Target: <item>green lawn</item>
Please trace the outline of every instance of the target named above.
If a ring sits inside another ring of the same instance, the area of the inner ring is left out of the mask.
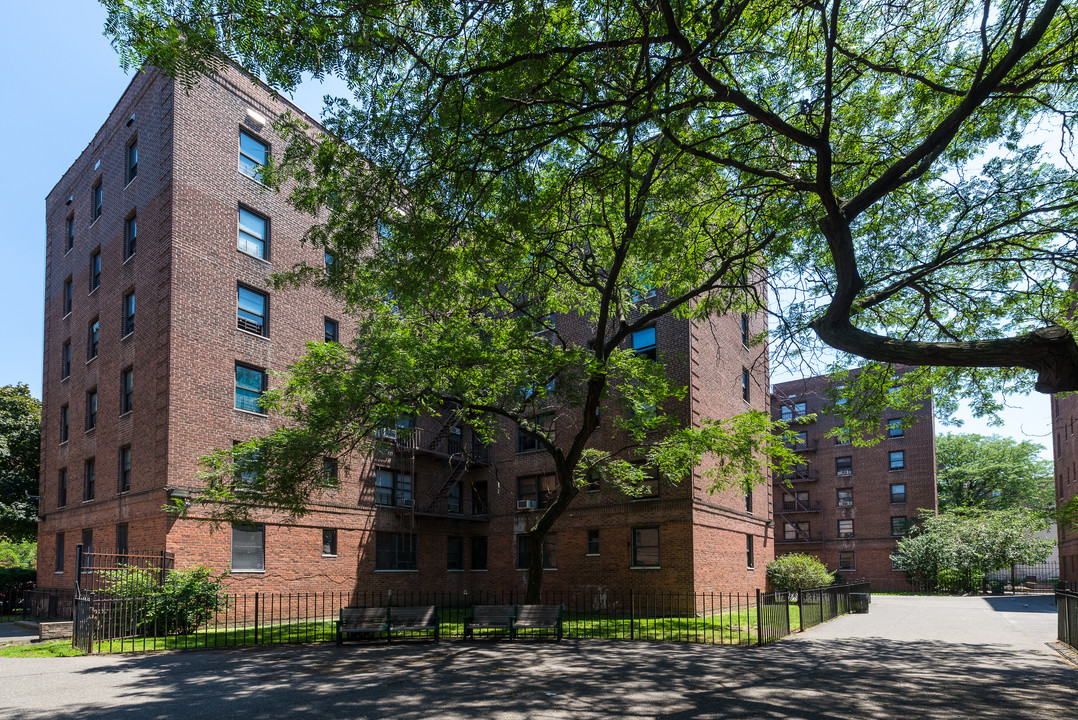
[[[698,616],[637,617],[631,623],[628,617],[590,613],[565,613],[564,632],[566,638],[626,639],[724,644],[754,644],[757,639],[756,608],[744,608],[729,612]],[[263,625],[256,630],[253,626],[221,628],[208,627],[191,634],[149,637],[134,637],[94,642],[94,652],[106,653],[215,648],[261,644],[331,642],[335,640],[334,620],[330,619]],[[444,638],[462,637],[467,608],[448,608],[441,610],[440,634]],[[797,629],[799,620],[798,607],[790,606],[791,627]]]
[[[70,640],[55,640],[46,642],[27,644],[16,644],[0,647],[0,657],[30,658],[82,656],[86,654],[79,649],[73,648]]]

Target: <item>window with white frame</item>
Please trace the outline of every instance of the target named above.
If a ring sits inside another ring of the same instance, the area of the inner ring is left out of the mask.
[[[236,524],[231,527],[232,533],[231,558],[230,568],[232,572],[265,572],[265,526],[258,524],[244,525]]]

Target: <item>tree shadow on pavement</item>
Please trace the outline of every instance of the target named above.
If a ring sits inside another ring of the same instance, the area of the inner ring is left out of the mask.
[[[984,598],[985,602],[994,610],[998,612],[1031,613],[1057,613],[1054,595],[1026,595],[1024,596],[988,596]]]
[[[0,714],[14,720],[75,718],[90,720],[241,718],[394,718],[399,720],[540,718],[716,718],[881,719],[904,718],[1070,718],[1078,705],[1078,671],[1050,652],[1018,651],[1005,646],[930,642],[903,643],[879,638],[816,640],[801,638],[756,648],[603,641],[469,643],[454,641],[431,645],[376,647],[319,645],[162,654],[113,658],[70,675],[65,682],[87,688],[85,701],[58,702],[47,707],[0,710]]]

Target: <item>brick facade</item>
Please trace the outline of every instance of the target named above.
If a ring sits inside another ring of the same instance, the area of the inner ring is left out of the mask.
[[[913,520],[920,509],[937,510],[936,460],[931,399],[913,417],[913,424],[901,429],[883,429],[883,439],[872,447],[857,447],[849,443],[838,443],[826,433],[841,424],[838,418],[824,411],[834,402],[827,392],[833,383],[825,375],[775,385],[772,400],[772,417],[786,419],[815,414],[816,420],[792,423],[805,435],[797,450],[804,459],[803,465],[787,477],[774,479],[774,512],[777,554],[804,552],[819,557],[831,571],[839,570],[853,578],[863,577],[881,581],[881,587],[903,588],[906,582],[905,573],[893,568],[890,556],[900,535],[902,519]],[[892,468],[892,453],[896,453],[895,466],[901,457],[902,469]],[[901,419],[896,411],[883,419]]]
[[[48,196],[41,498],[38,569],[44,587],[71,587],[76,546],[90,529],[95,548],[122,545],[117,526],[126,527],[127,548],[175,552],[177,568],[200,564],[229,569],[234,561],[233,529],[205,523],[196,504],[183,520],[162,511],[172,491],[198,491],[198,457],[273,429],[277,419],[236,408],[236,364],[277,372],[302,355],[306,342],[323,339],[325,317],[338,320],[344,341],[349,333],[341,307],[315,287],[270,291],[267,278],[298,263],[320,264],[321,253],[299,242],[311,221],[237,168],[241,130],[265,143],[271,152],[283,146],[268,123],[285,111],[303,113],[234,68],[186,92],[152,70],[138,73],[92,142]],[[531,509],[518,509],[519,480],[551,472],[545,452],[517,452],[515,428],[507,426],[484,460],[463,465],[449,453],[449,429],[426,420],[371,457],[340,459],[341,488],[312,498],[308,515],[296,522],[263,513],[265,570],[228,574],[234,590],[523,590],[526,572],[517,569],[517,538],[536,517]],[[653,589],[687,591],[746,591],[763,585],[763,569],[774,554],[770,487],[758,487],[748,507],[741,488],[710,493],[704,466],[686,483],[662,486],[657,497],[631,500],[610,486],[580,494],[556,525],[556,566],[543,578],[546,589]],[[688,393],[673,410],[686,423],[767,408],[767,347],[744,347],[740,315],[703,322],[664,318],[656,326],[658,357]],[[238,284],[268,296],[263,335],[236,327]],[[268,221],[264,259],[236,249],[240,208]],[[415,537],[415,569],[375,570],[379,542]],[[377,503],[375,478],[378,468],[413,478],[411,502]],[[643,558],[656,535],[658,567],[632,567],[635,536]],[[98,388],[97,427],[85,430],[87,391]],[[123,298],[135,291],[135,331],[124,333]],[[96,358],[86,360],[89,322],[101,319]],[[134,374],[133,408],[124,410],[121,380],[126,369]],[[87,460],[94,459],[95,496],[83,499],[83,476]],[[125,232],[132,217],[138,222],[136,252],[126,258]],[[138,147],[138,173],[129,180],[126,165],[133,139]],[[101,252],[100,286],[90,292],[93,253]],[[122,487],[121,451],[130,448],[130,487]],[[93,186],[101,182],[101,215],[91,223]],[[761,314],[750,318],[750,335],[762,334],[766,318]],[[68,439],[60,442],[61,407],[69,413]],[[70,373],[63,378],[63,346],[71,343]],[[327,529],[335,534],[335,552],[322,552]],[[67,250],[67,219],[74,213],[73,249]],[[65,282],[71,277],[72,310],[65,313]],[[575,420],[567,411],[554,420],[567,431]],[[450,507],[450,489],[460,483],[460,507]],[[67,498],[60,502],[60,471],[67,471]],[[56,546],[63,536],[63,568],[56,567]],[[455,547],[460,547],[460,569],[448,567]],[[743,399],[742,372],[750,376],[749,400]],[[467,428],[451,441],[472,446]],[[754,568],[746,567],[748,537],[755,557]],[[477,550],[486,538],[486,569]],[[486,507],[473,500],[486,488]]]
[[[1078,441],[1075,437],[1075,425],[1078,421],[1078,395],[1071,394],[1053,396],[1051,402],[1053,433],[1053,453],[1057,508],[1070,501],[1078,494]],[[1071,582],[1078,582],[1078,533],[1064,524],[1058,526],[1058,547],[1061,579]]]

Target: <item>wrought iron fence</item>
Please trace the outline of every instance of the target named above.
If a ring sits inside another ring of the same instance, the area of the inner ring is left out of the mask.
[[[1060,571],[1058,562],[1046,562],[1041,564],[1027,565],[1014,565],[1007,569],[986,574],[984,582],[989,591],[996,593],[1002,592],[1018,594],[1041,593],[1051,593],[1055,591],[1060,581]]]
[[[107,591],[110,585],[122,577],[129,583],[140,576],[147,582],[163,582],[168,572],[174,568],[174,554],[163,551],[85,548],[79,543],[76,547],[76,593],[80,595]]]
[[[76,599],[74,645],[88,652],[133,652],[162,649],[190,649],[285,643],[327,642],[335,639],[335,622],[343,607],[375,607],[438,606],[441,638],[464,637],[464,620],[472,605],[519,605],[524,601],[522,592],[391,592],[368,593],[327,592],[229,594],[223,607],[192,627],[180,616],[185,610],[152,597],[124,598],[87,594]],[[869,592],[867,583],[816,588],[796,594],[785,593],[545,592],[541,604],[562,605],[564,637],[572,639],[617,639],[740,645],[766,644],[851,610],[850,593]]]
[[[26,614],[25,603],[25,593],[34,586],[34,582],[23,582],[0,586],[0,618],[6,621],[18,619]]]
[[[1057,638],[1061,642],[1078,651],[1078,587],[1073,590],[1060,590],[1055,593],[1056,604],[1057,608],[1058,631]]]

